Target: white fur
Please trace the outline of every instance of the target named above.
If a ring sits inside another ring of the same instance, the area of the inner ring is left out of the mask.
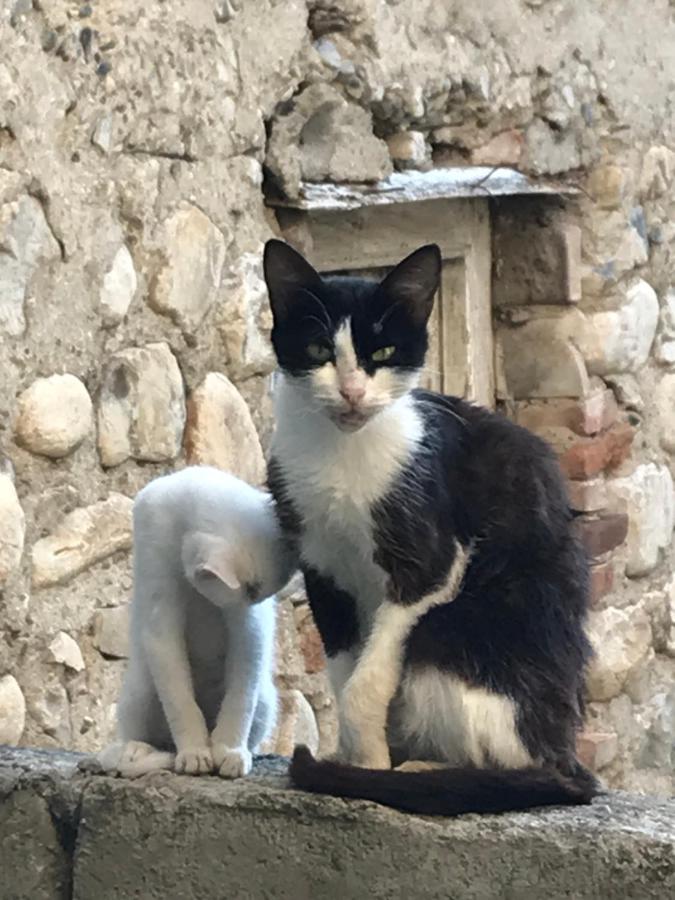
[[[386,731],[389,706],[396,694],[401,681],[406,640],[415,624],[433,607],[450,601],[456,596],[467,565],[468,554],[456,543],[456,556],[445,582],[441,587],[409,605],[384,601],[377,610],[372,628],[357,664],[341,696],[340,710],[342,719],[340,732],[341,752],[361,765],[373,768],[390,768],[390,759]]]
[[[364,630],[368,630],[374,611],[385,598],[386,573],[372,561],[375,548],[370,517],[370,506],[387,493],[422,437],[423,425],[409,395],[391,404],[356,433],[343,432],[322,411],[306,411],[303,385],[283,377],[275,393],[277,429],[273,441],[273,455],[281,462],[293,502],[305,524],[300,555],[320,572],[331,575],[339,587],[355,597]]]
[[[139,493],[134,504],[134,587],[131,611],[129,664],[118,707],[118,742],[98,757],[103,768],[129,777],[164,767],[195,775],[217,769],[223,777],[239,777],[251,769],[251,753],[273,727],[277,702],[272,676],[274,621],[274,594],[288,579],[294,566],[285,549],[269,496],[218,470],[198,466],[154,480]]]
[[[314,370],[310,378],[296,379],[281,375],[275,387],[276,422],[273,452],[282,467],[290,495],[305,524],[300,548],[302,559],[356,599],[362,644],[329,660],[328,669],[340,710],[340,755],[360,764],[388,768],[391,754],[403,757],[482,765],[489,760],[504,766],[528,764],[530,759],[515,729],[515,706],[510,699],[468,685],[454,677],[432,669],[427,672],[403,671],[404,641],[417,621],[434,605],[452,600],[463,575],[466,557],[460,550],[445,587],[406,608],[386,601],[387,576],[373,559],[375,548],[370,508],[390,492],[396,479],[418,449],[425,430],[410,393],[414,379],[382,367],[371,379],[358,367],[348,320],[336,333],[336,361]],[[338,392],[346,377],[364,380],[366,390],[361,406],[364,420],[349,427],[338,419],[346,408]]]
[[[394,754],[408,758],[440,761],[452,765],[472,764],[480,767],[492,763],[507,767],[519,767],[529,765],[533,762],[517,733],[515,704],[510,698],[476,687],[472,687],[455,677],[432,668],[426,670],[405,672],[399,693],[390,710],[388,735]]]

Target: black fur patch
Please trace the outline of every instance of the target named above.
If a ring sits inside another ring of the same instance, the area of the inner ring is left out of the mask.
[[[576,805],[589,803],[599,789],[594,777],[580,766],[574,777],[566,777],[553,770],[533,768],[513,770],[466,768],[453,768],[415,772],[363,769],[326,760],[316,761],[307,747],[300,746],[295,749],[289,772],[292,784],[306,791],[334,796],[369,800],[400,810],[425,815],[455,816],[466,813],[497,813],[553,805]]]
[[[393,493],[372,510],[377,529],[378,561],[398,586],[402,602],[412,601],[441,583],[454,558],[452,535],[472,553],[461,590],[455,601],[433,609],[414,627],[407,644],[407,664],[413,667],[436,666],[470,683],[516,700],[519,734],[531,755],[568,771],[574,764],[574,737],[581,720],[584,671],[591,650],[583,629],[587,603],[587,561],[571,527],[572,518],[562,478],[552,450],[537,437],[504,418],[454,398],[446,398],[420,391],[415,396],[426,423],[425,447],[404,473]]]
[[[350,594],[338,588],[332,578],[322,576],[312,567],[303,567],[303,571],[308,598],[314,619],[322,638],[327,656],[332,657],[341,651],[349,650],[359,641],[359,625],[355,599]]]

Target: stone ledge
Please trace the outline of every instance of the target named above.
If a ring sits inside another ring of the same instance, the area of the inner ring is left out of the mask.
[[[165,900],[184,898],[312,900],[408,897],[424,900],[457,900],[591,898],[626,900],[675,896],[675,801],[662,802],[614,792],[596,799],[592,806],[493,816],[468,815],[454,820],[428,819],[393,812],[366,802],[350,802],[305,795],[288,788],[285,760],[272,757],[259,758],[252,778],[231,784],[215,778],[191,778],[162,773],[132,782],[78,773],[79,753],[0,748],[0,900],[57,900],[109,900],[131,897]]]

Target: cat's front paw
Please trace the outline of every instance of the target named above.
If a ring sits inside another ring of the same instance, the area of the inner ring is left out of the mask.
[[[366,768],[386,770],[392,768],[384,721],[378,722],[378,717],[369,707],[369,701],[362,691],[355,690],[348,684],[341,697],[340,704],[338,754],[349,764]]]
[[[214,767],[214,762],[212,752],[209,747],[190,747],[181,749],[176,755],[174,768],[176,773],[180,774],[195,775],[207,774],[212,772]]]
[[[224,778],[233,779],[243,777],[251,771],[252,765],[252,755],[246,747],[230,748],[222,744],[213,746],[213,754],[214,762],[220,776]]]

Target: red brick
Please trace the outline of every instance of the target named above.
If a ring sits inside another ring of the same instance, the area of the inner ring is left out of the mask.
[[[613,561],[609,560],[590,567],[590,576],[589,593],[590,605],[594,607],[600,606],[599,601],[605,596],[611,592],[614,582],[614,566]]]
[[[617,734],[613,732],[584,732],[577,735],[576,749],[577,755],[581,763],[592,771],[596,771],[610,764],[616,756],[618,748]]]
[[[625,513],[608,514],[591,517],[580,517],[576,522],[577,529],[589,557],[594,558],[600,557],[619,546],[625,541],[628,531],[628,517]]]
[[[326,664],[322,641],[319,632],[311,617],[307,615],[298,626],[298,634],[300,650],[304,659],[305,667],[305,671],[310,674],[318,673],[324,670]]]
[[[569,427],[579,435],[595,435],[609,428],[618,420],[618,406],[612,390],[605,388],[594,392],[570,410]]]
[[[621,423],[596,437],[577,442],[566,450],[560,457],[560,464],[563,471],[569,478],[579,480],[588,480],[603,472],[617,467],[629,456],[632,442],[635,434],[634,429],[626,423]]]
[[[554,399],[542,401],[522,402],[516,404],[516,422],[537,433],[544,428],[566,428],[580,436],[592,436],[609,428],[616,422],[618,415],[618,406],[612,390],[602,387],[577,400],[573,399]]]

